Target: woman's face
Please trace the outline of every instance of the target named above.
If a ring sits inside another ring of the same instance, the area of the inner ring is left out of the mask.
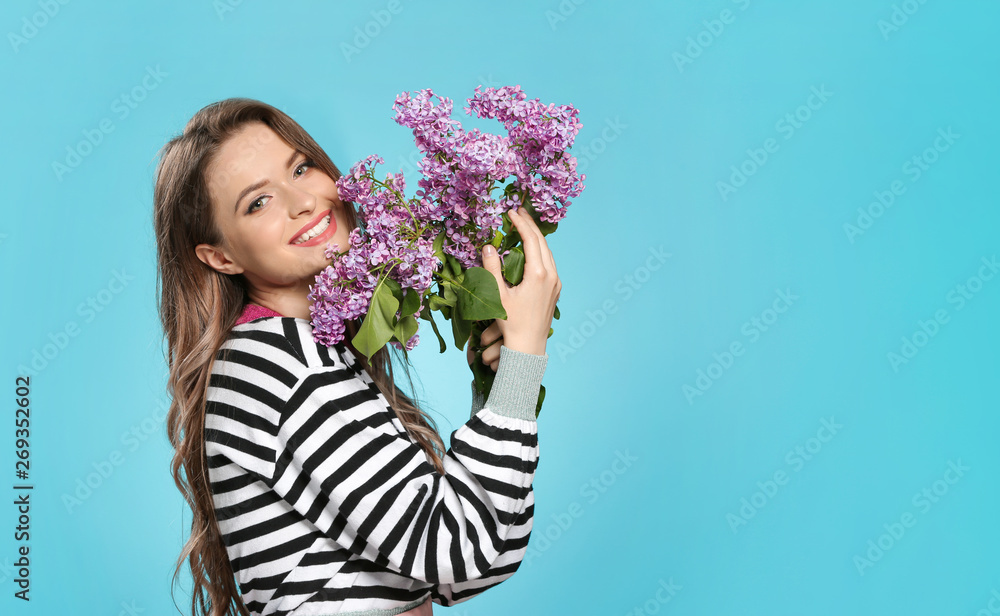
[[[339,198],[335,182],[304,155],[285,143],[274,131],[262,123],[255,122],[247,125],[223,144],[206,173],[214,219],[225,240],[218,246],[202,244],[195,248],[199,258],[218,271],[229,274],[243,274],[252,288],[264,293],[279,293],[290,288],[300,291],[314,282],[314,277],[331,262],[323,255],[327,243],[338,244],[340,250],[347,249],[350,233],[343,204]]]

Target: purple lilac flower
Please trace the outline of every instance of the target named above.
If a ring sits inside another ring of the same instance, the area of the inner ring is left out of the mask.
[[[405,197],[406,184],[402,174],[387,173],[384,180],[376,181],[373,167],[385,161],[373,154],[354,165],[337,183],[340,198],[358,205],[358,228],[351,231],[347,252],[337,256],[338,246],[328,246],[325,255],[335,261],[318,275],[309,293],[315,339],[329,346],[343,340],[345,322],[366,315],[375,287],[386,274],[405,288],[424,294],[430,289],[443,265],[433,251],[433,241],[442,230],[446,238],[441,250],[456,259],[463,268],[482,266],[479,247],[493,238],[505,212],[520,206],[524,194],[543,220],[555,223],[563,218],[572,199],[582,194],[584,175],[577,175],[577,160],[567,152],[581,127],[577,110],[570,106],[543,105],[538,99],[528,100],[519,86],[481,89],[480,85],[464,110],[481,118],[497,119],[506,129],[508,135],[494,135],[474,129],[466,132],[458,121],[452,119],[452,100],[434,95],[430,89],[400,93],[393,106],[396,122],[413,130],[416,146],[425,155],[418,165],[421,175],[414,198]],[[515,193],[491,195],[496,184],[509,182]],[[404,344],[392,341],[397,348],[413,349],[419,337],[415,334]]]
[[[519,86],[497,88],[477,89],[465,110],[482,118],[494,118],[502,122],[507,130],[512,144],[521,164],[516,172],[518,189],[526,190],[542,220],[555,223],[564,217],[571,198],[581,195],[585,175],[576,176],[577,160],[565,152],[572,144],[582,124],[578,121],[578,111],[571,106],[544,105],[537,99],[528,101]]]

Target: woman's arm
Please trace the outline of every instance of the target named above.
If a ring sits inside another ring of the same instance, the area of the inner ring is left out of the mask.
[[[525,556],[533,525],[534,499],[533,489],[529,488],[522,511],[517,517],[514,527],[508,535],[500,554],[492,564],[489,570],[476,579],[450,584],[439,584],[433,589],[432,600],[444,606],[451,606],[474,597],[510,578],[519,568]]]
[[[443,477],[428,462],[422,449],[395,427],[383,401],[373,398],[368,384],[338,357],[333,365],[310,367],[301,374],[282,408],[275,438],[273,473],[266,483],[322,532],[356,554],[403,575],[429,583],[453,584],[484,577],[511,546],[525,539],[525,513],[538,456],[537,429],[534,411],[548,355],[527,354],[504,347],[491,393],[480,412],[451,434],[451,445],[443,460],[446,473]]]

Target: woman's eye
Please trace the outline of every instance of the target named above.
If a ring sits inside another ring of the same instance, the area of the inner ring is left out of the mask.
[[[301,177],[307,167],[313,167],[314,165],[313,161],[307,159],[297,167],[294,172],[295,177]],[[246,213],[252,213],[260,208],[254,207],[260,204],[262,208],[263,206],[262,200],[271,198],[265,195],[249,204]],[[299,173],[301,170],[303,173]]]
[[[304,168],[315,166],[314,165],[312,161],[307,159],[295,169],[297,176],[301,176],[301,174],[297,174],[299,170],[304,170]]]
[[[251,213],[256,211],[255,205],[262,202],[265,199],[270,199],[270,197],[265,195],[254,201],[249,204],[247,211],[247,213]]]

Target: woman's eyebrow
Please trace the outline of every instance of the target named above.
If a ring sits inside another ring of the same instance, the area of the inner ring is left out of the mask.
[[[238,212],[241,202],[248,194],[261,188],[268,184],[271,180],[264,179],[245,187],[238,197],[235,204],[234,213]],[[296,149],[292,153],[285,165],[286,169],[290,167],[294,162],[303,152]]]

